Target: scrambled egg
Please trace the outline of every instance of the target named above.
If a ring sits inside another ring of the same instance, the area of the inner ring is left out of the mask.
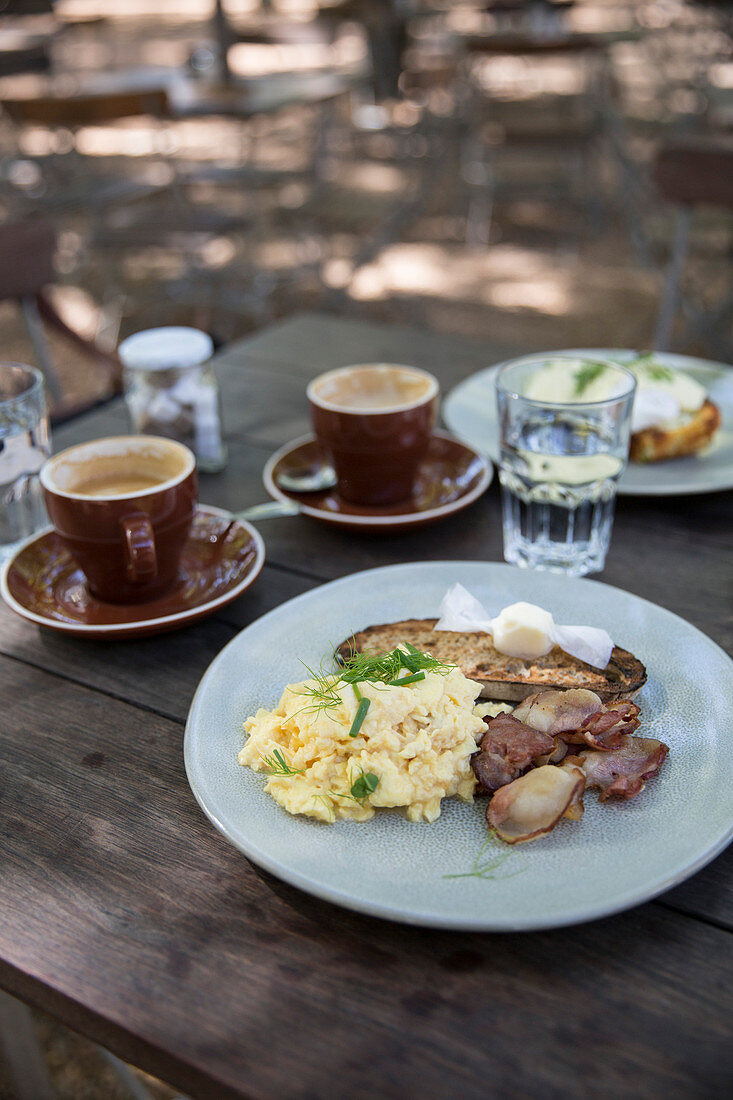
[[[239,763],[270,774],[264,789],[291,814],[304,814],[325,822],[346,819],[365,822],[374,816],[375,808],[404,807],[408,820],[433,822],[439,815],[442,798],[454,795],[472,802],[475,781],[469,760],[486,728],[482,720],[472,709],[480,688],[453,666],[446,672],[426,672],[424,680],[403,687],[372,682],[359,683],[360,693],[371,702],[357,736],[348,736],[359,703],[352,685],[341,682],[336,675],[329,678],[342,703],[320,710],[306,691],[316,683],[312,680],[286,686],[276,710],[261,709],[243,724],[249,739],[239,753]],[[286,769],[274,765],[276,751],[285,760]]]
[[[511,713],[514,708],[511,704],[503,702],[492,702],[488,701],[475,704],[474,709],[474,714],[482,718],[492,718],[497,716],[502,713]]]

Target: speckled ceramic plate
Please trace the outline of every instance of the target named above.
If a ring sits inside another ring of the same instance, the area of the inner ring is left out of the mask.
[[[711,860],[733,838],[733,787],[729,781],[733,722],[732,662],[712,641],[682,619],[653,604],[599,582],[524,571],[496,563],[438,562],[390,566],[348,576],[295,598],[253,623],[224,647],[203,678],[192,705],[185,733],[185,760],[190,785],[211,822],[250,859],[284,880],[331,902],[377,916],[420,925],[487,931],[539,929],[581,922],[631,907],[675,885]],[[458,580],[479,598],[491,614],[520,599],[546,606],[558,621],[602,626],[647,664],[649,680],[638,697],[645,735],[662,738],[671,748],[661,773],[631,802],[601,804],[591,790],[582,822],[563,821],[548,837],[512,848],[487,840],[484,799],[469,805],[450,798],[435,824],[410,824],[399,811],[380,811],[371,822],[328,825],[287,814],[263,790],[263,777],[237,764],[243,721],[259,707],[276,705],[283,686],[304,676],[299,659],[316,666],[347,634],[373,623],[434,615],[448,586]],[[487,878],[471,875],[478,858],[480,866],[505,857]]]
[[[256,530],[242,521],[233,522],[230,514],[215,508],[199,505],[183,550],[178,578],[172,587],[161,596],[144,603],[117,605],[98,600],[88,591],[83,574],[54,530],[49,528],[25,542],[5,564],[0,575],[0,594],[14,611],[27,620],[61,633],[98,640],[140,637],[174,630],[205,617],[235,599],[255,581],[265,561],[264,541]]]
[[[657,496],[680,494],[693,494],[733,488],[733,367],[722,364],[685,356],[660,352],[655,355],[660,363],[687,373],[701,383],[721,410],[722,424],[711,445],[698,455],[648,464],[631,463],[620,480],[619,494]],[[482,453],[498,461],[499,441],[494,385],[496,374],[502,364],[498,364],[471,376],[455,387],[442,404],[443,419],[454,433]],[[627,350],[594,348],[558,350],[550,354],[561,356],[565,354],[582,355],[626,362],[637,357],[641,352]]]
[[[297,474],[330,462],[314,435],[307,435],[290,442],[271,456],[263,469],[263,481],[268,492],[277,500],[297,502],[302,513],[327,524],[361,532],[393,534],[440,520],[466,508],[485,492],[493,478],[493,467],[487,459],[472,448],[443,432],[434,432],[430,442],[428,452],[419,469],[413,494],[409,501],[386,507],[356,505],[344,500],[335,489],[319,492],[298,493],[284,490],[278,483],[278,474]]]

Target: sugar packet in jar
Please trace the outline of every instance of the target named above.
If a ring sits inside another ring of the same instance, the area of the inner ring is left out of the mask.
[[[119,345],[118,352],[124,368],[123,379],[124,394],[134,432],[171,438],[183,443],[195,453],[199,470],[210,472],[221,470],[226,465],[226,450],[222,439],[220,394],[211,362],[214,347],[210,335],[193,328],[178,326],[145,330],[128,337]]]

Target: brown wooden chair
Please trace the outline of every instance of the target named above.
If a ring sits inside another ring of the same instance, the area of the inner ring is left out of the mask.
[[[664,201],[677,208],[671,252],[654,338],[655,350],[668,350],[674,321],[682,298],[680,285],[689,248],[690,231],[695,210],[701,207],[710,206],[733,210],[733,137],[700,136],[668,141],[659,149],[653,165],[652,176],[659,194]],[[731,301],[730,294],[713,316],[706,317],[705,328],[708,337],[714,335],[716,326],[730,313]],[[729,342],[722,341],[723,350],[729,350]],[[701,319],[697,318],[696,327],[702,328]]]
[[[159,120],[170,116],[170,106],[168,92],[165,86],[153,83],[137,87],[130,83],[130,76],[124,73],[107,88],[82,90],[68,95],[55,94],[53,87],[22,98],[4,97],[0,102],[6,115],[18,129],[34,125],[69,131],[73,135],[83,127],[104,125],[127,118],[145,115]],[[146,182],[105,177],[89,167],[88,160],[72,148],[71,153],[56,154],[39,160],[50,170],[49,195],[34,203],[46,210],[74,207],[99,208],[143,199],[160,189]]]
[[[24,98],[3,98],[2,105],[14,122],[19,125],[37,124],[75,129],[82,126],[100,124],[124,118],[145,115],[160,117],[168,114],[169,103],[167,90],[163,87],[152,87],[148,89],[124,89],[102,93],[83,93],[65,96],[48,94]]]
[[[110,395],[121,392],[121,364],[116,355],[105,351],[70,327],[58,313],[48,293],[48,289],[55,280],[54,259],[56,244],[56,236],[53,227],[39,216],[25,221],[0,226],[0,300],[15,300],[21,308],[39,366],[43,373],[54,404],[58,405],[62,400],[61,386],[54,365],[45,329],[46,325],[54,329],[77,349],[105,370],[109,382]],[[64,419],[83,411],[86,406],[64,409]]]

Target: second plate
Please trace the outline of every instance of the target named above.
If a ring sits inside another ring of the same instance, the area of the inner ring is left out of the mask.
[[[619,494],[654,496],[680,494],[692,494],[733,488],[733,369],[723,364],[685,356],[659,352],[655,356],[662,364],[687,373],[705,387],[710,397],[721,409],[722,425],[712,445],[698,455],[648,464],[631,463],[619,482]],[[498,461],[499,441],[494,384],[500,363],[470,376],[453,389],[443,402],[442,416],[451,431],[482,453]],[[601,348],[586,349],[576,348],[547,353],[560,356],[568,354],[610,359],[624,363],[642,353],[629,350]]]

